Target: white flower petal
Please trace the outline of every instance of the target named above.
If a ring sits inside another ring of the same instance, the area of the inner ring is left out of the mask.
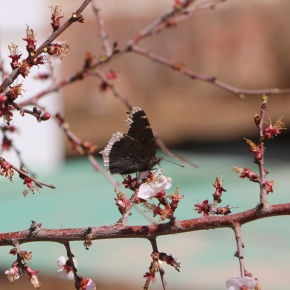
[[[153,189],[151,184],[143,183],[139,188],[138,194],[137,196],[142,199],[146,200],[151,197],[155,195],[155,191]]]
[[[226,282],[226,286],[228,290],[239,290],[242,286],[246,286],[250,289],[253,289],[256,285],[256,281],[254,278],[248,277],[230,277]]]
[[[165,187],[165,189],[167,189],[171,188],[172,184],[172,178],[168,177],[167,176],[167,181]]]
[[[96,285],[95,282],[90,279],[86,286],[86,290],[92,290],[96,289]]]
[[[73,271],[71,271],[68,273],[67,274],[65,278],[68,280],[73,280],[74,279],[74,275]]]
[[[59,267],[61,267],[65,265],[67,260],[64,256],[60,256],[57,260],[57,263]]]
[[[64,269],[59,269],[58,271],[57,269],[57,274],[59,278],[66,278],[67,274],[67,271]]]
[[[256,285],[256,280],[254,278],[250,277],[242,277],[241,281],[242,285],[248,286],[250,289],[255,287]]]
[[[14,269],[10,268],[9,270],[5,271],[5,273],[6,275],[11,274],[13,275],[14,273]]]
[[[137,175],[138,180],[142,180],[146,178],[147,178],[150,173],[150,171],[143,171],[145,172],[140,172],[138,176]]]

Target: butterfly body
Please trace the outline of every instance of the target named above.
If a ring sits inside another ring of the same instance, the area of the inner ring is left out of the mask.
[[[151,170],[155,165],[159,163],[162,158],[156,157],[156,142],[148,119],[144,111],[137,107],[133,107],[131,112],[127,113],[127,118],[125,122],[130,126],[129,130],[127,134],[120,132],[114,133],[108,144],[102,152],[100,152],[103,156],[105,166],[109,166],[109,170],[111,174],[127,174],[144,171]]]

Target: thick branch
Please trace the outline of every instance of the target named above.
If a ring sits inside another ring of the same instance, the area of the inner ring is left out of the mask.
[[[234,228],[237,223],[242,225],[249,222],[263,218],[268,217],[286,215],[290,215],[290,203],[273,205],[269,212],[258,213],[256,209],[253,209],[236,214],[219,217],[212,217],[210,216],[187,220],[178,221],[176,222],[177,226],[173,227],[170,223],[164,223],[156,225],[132,226],[122,226],[121,224],[117,224],[109,226],[97,227],[91,227],[91,240],[126,238],[150,238],[156,236],[176,234],[194,231],[221,228]],[[24,230],[16,232],[6,233],[0,234],[0,246],[13,245],[13,241],[16,239],[21,243],[40,241],[60,242],[64,243],[68,241],[82,241],[86,239],[87,232],[87,228],[74,228],[70,229],[41,229],[33,234],[28,230]]]

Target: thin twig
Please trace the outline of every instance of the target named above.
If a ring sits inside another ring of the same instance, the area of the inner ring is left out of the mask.
[[[237,247],[236,257],[237,256],[239,260],[240,271],[241,277],[244,277],[245,275],[244,259],[243,254],[243,247],[244,247],[241,236],[241,226],[239,223],[235,224],[234,229],[234,230]]]
[[[77,270],[74,264],[73,258],[74,256],[71,251],[70,247],[70,243],[68,242],[64,242],[66,243],[63,243],[66,249],[68,258],[69,258],[69,261],[73,270],[75,281],[75,288],[78,290],[80,286],[79,283],[79,276],[77,274]]]
[[[264,122],[264,118],[267,106],[267,98],[266,96],[264,100],[262,103],[260,114],[260,122],[258,126],[260,141],[260,148],[262,156],[262,159],[257,162],[259,168],[259,172],[260,182],[259,180],[260,186],[260,203],[262,207],[261,211],[262,210],[269,210],[270,206],[268,202],[268,195],[266,190],[265,177],[264,155],[265,151],[264,144],[264,127],[263,129]]]
[[[98,76],[102,81],[106,83],[106,85],[110,88],[114,95],[120,99],[125,105],[129,110],[131,110],[133,106],[130,103],[127,97],[118,90],[113,83],[108,80],[107,77],[99,70],[97,69],[93,72],[89,73],[89,74]]]
[[[131,50],[143,56],[148,58],[153,61],[157,62],[175,70],[193,79],[197,79],[206,82],[210,83],[220,88],[232,93],[240,98],[244,98],[244,95],[260,95],[265,94],[269,95],[278,94],[290,94],[290,88],[282,89],[275,88],[265,89],[243,89],[235,87],[218,80],[216,77],[212,76],[211,77],[197,73],[186,68],[183,64],[179,63],[175,63],[170,61],[163,57],[153,53],[149,51],[138,46],[135,45],[131,47]]]
[[[192,5],[188,8],[182,11],[181,12],[170,19],[168,21],[160,23],[159,25],[152,30],[152,34],[161,32],[163,29],[177,26],[180,23],[190,20],[195,14],[197,12],[208,9],[214,9],[216,5],[226,1],[224,0],[209,0],[204,1],[200,1],[200,4],[198,1]]]
[[[154,252],[159,253],[157,243],[156,237],[152,237],[150,238],[149,239],[149,240],[151,244],[153,251]],[[160,269],[159,271],[161,280],[162,282],[163,289],[166,290],[166,286],[167,284],[164,276],[165,274],[164,270],[162,268],[162,270]]]
[[[93,11],[95,14],[98,24],[99,30],[103,45],[103,47],[106,53],[106,56],[109,57],[112,55],[112,49],[109,43],[108,37],[105,29],[104,22],[100,15],[100,9],[98,8],[97,7],[94,1],[92,1],[92,5]]]

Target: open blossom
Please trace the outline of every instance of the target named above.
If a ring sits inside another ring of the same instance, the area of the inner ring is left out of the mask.
[[[226,286],[228,290],[250,290],[254,289],[256,285],[256,281],[254,278],[248,277],[230,277],[226,282]]]
[[[172,186],[172,179],[163,175],[162,174],[162,170],[158,170],[152,174],[149,172],[147,172],[148,177],[149,176],[148,180],[139,187],[138,197],[144,200],[148,200],[147,199],[155,196],[155,195],[163,190],[168,189]],[[143,177],[142,175],[139,179]]]
[[[96,285],[94,281],[93,281],[89,278],[83,278],[83,280],[81,281],[79,285],[80,285],[80,289],[83,290],[94,290],[96,289]]]
[[[18,269],[17,267],[13,267],[13,268],[8,269],[10,270],[5,271],[5,273],[7,276],[7,278],[10,283],[15,283],[13,282],[20,278],[19,271],[18,273]]]
[[[254,156],[255,161],[259,162],[260,161],[263,159],[263,155],[264,153],[261,148],[261,144],[257,145],[253,142],[250,140],[245,138],[246,142],[250,145],[251,148],[247,151],[253,153],[253,158]]]
[[[68,280],[72,280],[74,279],[74,275],[73,268],[69,261],[64,256],[60,256],[57,260],[57,263],[60,268],[62,268],[57,271],[58,278],[65,278]],[[77,268],[77,262],[74,258],[73,260],[75,268]]]

